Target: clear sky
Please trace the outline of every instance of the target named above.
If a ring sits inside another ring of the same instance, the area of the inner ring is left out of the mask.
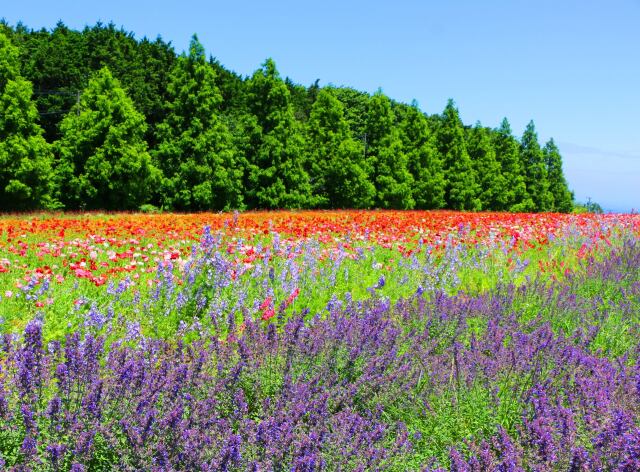
[[[198,34],[208,53],[218,58],[226,67],[249,76],[267,57],[273,57],[282,75],[307,86],[319,78],[321,84],[346,85],[371,92],[380,88],[393,99],[408,102],[415,98],[426,113],[441,112],[450,96],[456,101],[464,123],[497,126],[504,115],[509,118],[515,134],[520,135],[529,120],[534,119],[541,143],[554,136],[564,157],[565,173],[578,201],[590,198],[607,209],[619,211],[640,210],[640,0],[415,0],[267,1],[263,0],[225,1],[143,1],[0,0],[0,15],[12,24],[20,21],[32,28],[53,28],[59,19],[72,28],[110,21],[135,33],[137,38],[162,36],[180,51],[185,49],[193,32]]]

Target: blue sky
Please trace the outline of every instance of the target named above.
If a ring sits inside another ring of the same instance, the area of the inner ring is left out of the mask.
[[[520,135],[530,118],[534,120],[542,143],[553,136],[563,153],[566,177],[580,202],[590,198],[609,210],[626,211],[640,207],[640,0],[538,0],[374,1],[347,0],[303,1],[184,1],[177,2],[112,0],[108,2],[4,0],[0,13],[11,24],[21,21],[31,28],[52,28],[59,19],[74,29],[99,21],[112,22],[140,36],[162,36],[180,51],[186,48],[191,35],[196,32],[210,55],[216,56],[225,66],[247,76],[268,57],[273,57],[282,75],[309,86],[316,78],[323,84],[346,85],[371,92],[380,88],[392,98],[408,102],[415,98],[426,113],[441,112],[450,96],[456,101],[465,123],[497,126],[504,115],[509,118],[515,134]]]

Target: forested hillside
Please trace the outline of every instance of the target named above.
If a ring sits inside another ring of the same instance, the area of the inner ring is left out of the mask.
[[[399,103],[379,92],[372,95],[346,87],[302,85],[281,77],[273,60],[268,59],[248,78],[227,70],[216,58],[208,57],[195,35],[186,54],[177,55],[171,44],[161,40],[136,39],[132,33],[101,23],[77,32],[60,23],[51,31],[1,24],[0,29],[0,210],[69,209],[139,210],[143,205],[179,211],[285,208],[374,208],[571,212],[574,201],[563,174],[561,154],[552,139],[541,147],[532,121],[519,139],[514,136],[506,117],[497,128],[464,125],[452,100],[440,115],[427,116],[414,104]]]

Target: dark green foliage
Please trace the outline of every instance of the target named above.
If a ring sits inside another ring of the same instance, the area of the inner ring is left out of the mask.
[[[379,91],[369,100],[365,133],[365,148],[367,165],[372,171],[372,180],[377,190],[376,201],[376,207],[384,208],[411,209],[416,205],[412,195],[413,177],[408,169],[408,158],[404,151],[399,129],[395,125],[395,117],[391,108],[391,100]]]
[[[306,122],[309,118],[311,110],[320,89],[319,85],[319,80],[317,80],[311,85],[308,88],[299,84],[295,84],[288,76],[285,81],[291,97],[291,102],[293,106],[296,119],[301,122]]]
[[[14,46],[6,35],[0,32],[0,89],[4,90],[9,80],[16,80],[20,75],[19,51],[17,47]]]
[[[18,52],[5,35],[0,32],[0,209],[4,211],[53,207],[57,206],[51,197],[52,153],[49,145],[42,136],[42,130],[37,123],[38,115],[35,105],[32,101],[32,84],[19,76]]]
[[[505,187],[502,193],[498,194],[498,199],[496,205],[493,209],[505,211],[522,212],[532,211],[534,209],[533,202],[528,195],[522,166],[520,158],[520,145],[512,133],[508,120],[504,118],[501,123],[500,127],[496,130],[493,136],[493,142],[497,160],[501,166],[501,170],[505,183]]]
[[[334,93],[344,106],[346,118],[354,138],[366,142],[366,131],[367,113],[370,98],[369,94],[351,88],[343,87],[333,88]]]
[[[219,109],[222,99],[215,82],[215,71],[206,62],[203,48],[194,35],[191,42],[189,54],[180,56],[172,73],[168,89],[169,101],[167,105],[165,121],[157,126],[158,146],[153,155],[156,164],[164,173],[161,189],[161,201],[164,207],[180,210],[226,210],[243,208],[243,198],[242,179],[246,165],[237,155],[233,145],[233,138],[227,126],[221,118]]]
[[[483,209],[497,209],[503,202],[503,196],[506,190],[507,183],[499,162],[496,157],[496,152],[491,137],[491,130],[483,127],[478,123],[475,127],[468,130],[467,135],[467,147],[475,169],[478,183],[480,187],[479,199]]]
[[[146,125],[144,116],[136,110],[131,99],[127,96],[120,84],[105,66],[96,74],[82,94],[79,105],[63,121],[60,126],[62,137],[56,144],[58,158],[56,173],[60,201],[68,208],[107,209],[135,209],[148,201],[159,177],[157,169],[152,165],[144,137]]]
[[[87,63],[91,72],[105,66],[109,67],[115,77],[118,78],[139,111],[145,115],[150,125],[150,131],[164,118],[164,108],[167,90],[167,85],[170,81],[169,75],[176,58],[172,47],[158,38],[154,42],[144,38],[138,42],[134,39],[133,34],[117,28],[112,24],[105,26],[99,23],[93,27],[86,28],[83,34],[83,41],[86,52],[82,59]],[[150,132],[146,135],[152,139],[154,135]]]
[[[529,121],[521,140],[520,155],[524,173],[527,190],[530,197],[533,202],[533,207],[535,211],[551,211],[553,208],[553,197],[549,190],[549,183],[547,173],[547,166],[545,161],[545,157],[539,144],[537,135],[533,121]]]
[[[417,209],[437,209],[445,207],[445,178],[442,163],[436,147],[436,136],[431,130],[428,120],[415,103],[410,107],[405,107],[400,126],[401,136],[408,163],[407,167],[414,180],[412,195]]]
[[[33,82],[38,110],[42,113],[42,124],[46,138],[50,143],[59,137],[59,124],[68,111],[76,104],[79,93],[87,84],[87,80],[91,72],[84,57],[87,49],[81,32],[68,29],[63,23],[59,23],[51,33],[44,30],[31,33],[24,31],[18,35],[23,43],[22,58],[25,77]]]
[[[309,176],[305,168],[305,144],[300,124],[295,120],[293,107],[291,103],[289,90],[279,75],[273,60],[269,58],[253,75],[248,83],[248,100],[250,111],[256,118],[256,123],[260,130],[260,139],[256,147],[248,148],[248,157],[250,165],[249,183],[246,189],[251,202],[256,208],[306,208],[315,206],[318,200],[313,195]]]
[[[165,107],[167,95],[167,85],[169,81],[169,75],[176,60],[175,52],[172,47],[161,39],[157,38],[153,41],[143,38],[139,43],[137,50],[138,63],[137,67],[142,68],[142,72],[135,82],[123,82],[137,109],[147,117],[148,129],[146,134],[150,149],[155,147],[156,126],[165,119]],[[129,79],[126,70],[120,75],[124,79]]]
[[[346,87],[320,87],[318,79],[308,87],[281,78],[270,59],[248,79],[225,68],[216,58],[205,59],[203,46],[193,41],[188,55],[178,56],[169,42],[137,37],[112,23],[89,26],[78,32],[60,22],[51,30],[32,30],[21,24],[12,27],[0,19],[0,88],[3,108],[2,173],[5,209],[55,207],[57,194],[69,208],[135,209],[146,203],[178,210],[222,210],[252,208],[368,207],[516,211],[571,211],[573,198],[563,174],[560,154],[553,143],[541,150],[532,123],[519,143],[512,135],[506,118],[498,129],[465,128],[452,101],[441,115],[426,116],[415,104],[397,103],[380,93],[373,95]],[[116,80],[109,82],[115,88],[100,99],[88,81],[105,66]],[[58,141],[57,179],[50,179],[52,155],[47,144]],[[149,165],[147,148],[164,174]],[[21,122],[20,132],[7,131],[11,122]],[[143,176],[135,181],[130,177],[139,164]],[[94,93],[90,106],[86,95],[80,100],[83,89]],[[134,171],[124,172],[124,163],[132,161]]]
[[[444,164],[446,179],[446,187],[445,197],[448,208],[459,210],[481,210],[480,193],[480,188],[477,182],[476,172],[467,150],[463,126],[453,100],[449,100],[443,114],[442,122],[437,132],[437,147]]]
[[[569,190],[562,169],[562,158],[558,148],[553,139],[550,139],[545,145],[543,152],[545,158],[547,169],[547,176],[549,184],[549,191],[553,198],[553,206],[551,210],[564,213],[570,213],[573,209],[573,195]]]
[[[42,113],[43,125],[47,139],[52,140],[58,137],[58,125],[63,117],[76,103],[78,94],[87,86],[89,78],[102,67],[107,66],[120,82],[134,102],[136,108],[146,116],[149,128],[146,138],[152,141],[154,125],[161,120],[169,72],[175,59],[175,53],[172,47],[159,38],[154,41],[144,38],[138,42],[132,34],[117,28],[112,24],[106,25],[99,23],[92,27],[87,27],[81,32],[70,29],[60,22],[51,32],[45,30],[33,31],[22,28],[16,31],[16,38],[21,44],[21,56],[25,78],[33,82],[37,97],[38,110]]]
[[[344,114],[344,108],[331,89],[324,89],[319,92],[311,111],[307,129],[310,164],[310,171],[314,194],[321,199],[319,205],[326,208],[368,208],[373,206],[376,191],[368,176],[364,155],[364,148],[361,142],[352,138]]]
[[[218,88],[222,97],[222,101],[219,106],[220,110],[224,113],[231,113],[244,108],[244,101],[246,93],[245,84],[241,76],[232,71],[226,70],[216,58],[210,58],[209,61],[210,66],[214,71]]]

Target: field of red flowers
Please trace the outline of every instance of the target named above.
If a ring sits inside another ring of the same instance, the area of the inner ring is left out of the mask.
[[[222,214],[37,214],[0,217],[0,464],[43,470],[247,470],[398,469],[525,470],[631,470],[640,463],[638,419],[640,399],[638,351],[640,292],[640,214],[581,215],[387,211],[305,211]],[[624,389],[637,389],[636,403],[624,399]]]
[[[640,230],[640,217],[636,215],[598,215],[530,214],[392,211],[369,212],[365,211],[308,212],[271,212],[236,214],[172,214],[152,215],[130,214],[79,214],[75,215],[6,217],[0,219],[0,273],[7,290],[12,290],[6,280],[15,280],[17,289],[34,275],[37,279],[50,278],[58,282],[70,277],[86,279],[99,286],[123,274],[130,274],[136,278],[156,271],[158,262],[188,258],[201,239],[205,226],[218,235],[229,245],[227,253],[234,254],[238,239],[247,242],[238,252],[234,264],[262,256],[254,253],[253,245],[275,234],[292,243],[313,239],[324,245],[329,253],[339,246],[348,251],[362,243],[385,249],[395,249],[405,257],[426,248],[430,251],[436,251],[450,245],[480,246],[500,242],[507,251],[517,254],[531,248],[541,249],[555,238],[582,238],[581,256],[604,245],[610,245],[611,236],[625,228],[637,234]]]
[[[260,262],[275,260],[272,269],[291,270],[284,262],[292,259],[298,262],[298,272],[318,271],[327,259],[344,268],[346,259],[357,272],[369,255],[371,266],[355,286],[343,287],[341,292],[364,292],[366,280],[376,282],[392,273],[404,279],[413,278],[405,266],[411,261],[414,269],[428,260],[434,265],[434,273],[446,266],[456,273],[443,273],[435,282],[452,290],[464,288],[452,280],[461,275],[478,279],[477,285],[500,276],[502,269],[519,272],[527,267],[556,276],[575,269],[576,261],[609,246],[622,230],[638,234],[640,221],[637,215],[586,215],[376,211],[272,212],[236,214],[163,214],[159,215],[119,214],[34,215],[0,218],[0,305],[16,313],[3,318],[17,330],[23,329],[28,319],[24,311],[33,315],[52,305],[51,311],[66,319],[71,315],[103,297],[113,285],[133,287],[136,293],[156,287],[169,267],[176,284],[182,284],[185,269],[201,255],[201,242],[205,231],[216,240],[216,250],[226,262],[222,270],[239,290],[247,290],[245,280],[255,281]],[[277,285],[261,294],[251,293],[249,298],[264,296],[260,304],[277,294],[285,300],[302,290],[307,298],[326,303],[327,295],[341,288],[333,276],[333,290],[319,292],[312,283],[307,287],[286,287],[284,294]],[[463,265],[471,259],[476,268],[470,272]],[[407,290],[392,290],[398,295],[407,294]],[[279,245],[274,251],[274,235]]]

